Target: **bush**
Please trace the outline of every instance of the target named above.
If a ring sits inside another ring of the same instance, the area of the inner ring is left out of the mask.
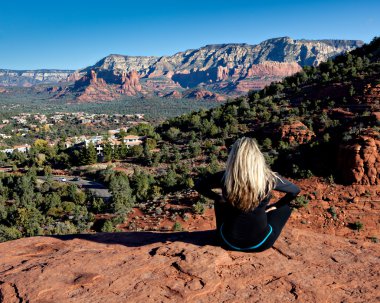
[[[351,229],[358,231],[360,231],[364,228],[364,224],[362,222],[358,221],[352,223],[350,223],[349,226]]]
[[[297,197],[296,198],[291,204],[293,207],[298,209],[304,207],[306,207],[308,205],[309,201],[309,199],[305,196],[302,195]]]
[[[22,233],[15,227],[9,227],[2,225],[0,225],[0,242],[3,242],[17,239],[22,237]]]
[[[336,210],[332,205],[327,211],[328,211],[334,220],[338,219],[337,218],[337,215]]]
[[[199,201],[197,203],[193,205],[193,211],[197,214],[203,214],[205,210],[205,205]]]
[[[181,223],[177,222],[175,222],[172,228],[173,230],[174,231],[178,231],[176,232],[180,231],[183,231],[183,227],[182,227]]]
[[[112,232],[114,231],[114,227],[112,221],[110,220],[106,220],[103,225],[101,229],[102,232]]]

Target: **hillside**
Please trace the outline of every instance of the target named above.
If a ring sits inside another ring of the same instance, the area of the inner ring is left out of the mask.
[[[258,90],[274,81],[280,81],[283,77],[291,75],[301,70],[302,66],[316,66],[329,58],[361,46],[364,42],[356,40],[294,40],[288,37],[281,37],[267,40],[257,45],[239,44],[226,44],[210,45],[177,53],[171,56],[153,57],[114,55],[107,56],[94,65],[77,71],[70,76],[70,80],[76,81],[74,86],[67,90],[65,94],[74,93],[78,101],[87,102],[98,100],[110,101],[121,95],[136,96],[155,96],[177,98],[189,98],[225,100],[227,96],[236,96],[245,94],[250,90]],[[198,91],[192,94],[188,89]],[[56,97],[64,95],[60,93]]]
[[[159,133],[170,142],[182,147],[181,152],[190,151],[190,146],[196,142],[202,141],[206,152],[211,160],[216,154],[219,159],[225,159],[222,147],[227,146],[237,138],[244,135],[256,137],[266,154],[267,158],[274,168],[297,177],[305,177],[309,175],[331,176],[346,184],[356,183],[369,184],[379,184],[379,133],[380,89],[379,39],[375,39],[371,44],[343,56],[339,56],[316,67],[304,67],[302,71],[278,83],[274,83],[257,93],[253,92],[247,97],[238,98],[219,107],[206,111],[195,112],[172,119],[159,128]]]

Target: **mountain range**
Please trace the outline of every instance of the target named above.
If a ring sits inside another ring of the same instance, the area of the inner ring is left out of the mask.
[[[55,84],[59,82],[66,81],[70,75],[75,71],[73,70],[63,70],[51,69],[29,70],[18,70],[0,69],[0,86],[15,86],[28,87],[39,84]]]
[[[257,45],[241,44],[219,44],[207,45],[198,49],[192,49],[169,56],[129,56],[112,54],[102,59],[93,65],[76,71],[63,71],[53,70],[50,74],[46,71],[25,72],[5,71],[0,71],[0,85],[11,85],[20,84],[28,86],[38,83],[67,82],[70,84],[48,88],[54,98],[58,98],[70,96],[79,102],[108,101],[126,96],[149,97],[154,96],[176,98],[210,99],[222,101],[229,97],[233,97],[245,94],[251,90],[258,90],[273,82],[300,71],[303,66],[317,66],[322,62],[337,55],[351,50],[364,44],[359,40],[297,40],[287,37],[268,39]]]

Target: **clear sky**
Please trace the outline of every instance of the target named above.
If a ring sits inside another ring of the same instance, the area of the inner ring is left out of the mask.
[[[268,38],[287,36],[297,39],[360,39],[368,42],[375,36],[380,36],[380,0],[323,0],[319,1],[277,0],[248,1],[232,0],[202,1],[138,0],[0,0],[0,68],[15,69],[57,68],[62,69],[75,69],[91,65],[109,54],[140,55],[170,55],[176,52],[217,43],[243,43],[256,44]]]

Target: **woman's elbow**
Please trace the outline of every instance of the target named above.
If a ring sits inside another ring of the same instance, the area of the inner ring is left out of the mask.
[[[301,191],[302,190],[298,187],[296,187],[295,191],[293,193],[294,197],[298,196]]]

